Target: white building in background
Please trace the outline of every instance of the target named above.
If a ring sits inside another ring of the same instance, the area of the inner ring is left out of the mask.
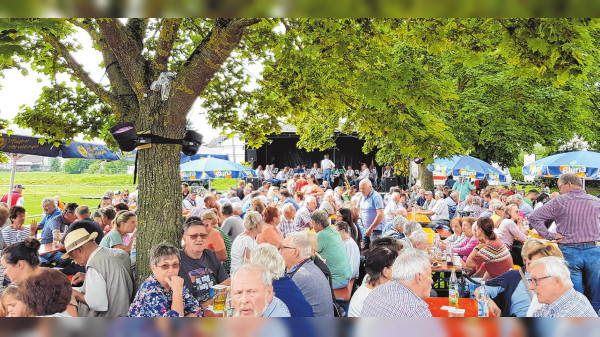
[[[229,156],[229,160],[238,163],[245,162],[245,142],[240,139],[237,135],[231,138],[227,139],[227,136],[223,135],[220,135],[204,145]]]
[[[53,158],[34,155],[27,155],[16,161],[16,171],[19,172],[44,171],[50,171],[51,162]],[[0,171],[12,171],[12,161],[10,160],[6,163],[0,163]]]

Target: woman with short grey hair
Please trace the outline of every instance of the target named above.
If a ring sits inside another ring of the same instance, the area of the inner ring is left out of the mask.
[[[274,293],[274,295],[286,304],[290,312],[291,317],[313,317],[313,311],[311,306],[306,299],[298,286],[294,282],[285,272],[285,262],[278,250],[274,245],[267,243],[262,243],[253,251],[250,259],[250,263],[261,265],[268,271],[271,276]]]
[[[151,248],[149,260],[152,273],[140,287],[133,302],[130,307],[128,314],[129,317],[203,317],[203,312],[197,301],[184,284],[184,280],[178,276],[180,265],[180,251],[172,245],[163,242]]]

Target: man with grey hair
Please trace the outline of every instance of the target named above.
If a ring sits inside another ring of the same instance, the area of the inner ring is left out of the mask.
[[[574,289],[569,270],[564,259],[553,256],[547,256],[539,259],[531,263],[529,267],[530,271],[529,288],[536,293],[538,301],[542,305],[538,310],[533,313],[533,317],[598,317],[596,312],[586,297],[582,294]]]
[[[359,215],[363,225],[364,237],[375,237],[381,235],[383,228],[385,224],[383,199],[381,195],[372,188],[371,181],[368,179],[362,179],[359,184],[359,189],[361,196],[358,202],[359,211]]]
[[[471,216],[476,218],[486,210],[482,207],[483,202],[482,198],[478,196],[474,196],[472,199],[472,204],[470,208],[471,214]]]
[[[314,230],[317,234],[318,247],[317,252],[325,261],[327,266],[330,270],[332,278],[332,285],[333,289],[338,289],[343,288],[348,284],[352,274],[349,258],[341,236],[339,232],[330,226],[330,220],[328,214],[322,210],[317,210],[311,214],[311,224]]]
[[[60,215],[62,211],[58,208],[54,199],[50,197],[46,197],[41,201],[41,205],[44,213],[44,215],[38,226],[38,229],[43,229],[46,224],[47,223],[55,217]]]
[[[222,212],[224,219],[221,227],[222,231],[226,233],[229,237],[232,243],[236,237],[245,231],[245,228],[241,217],[242,211],[242,205],[238,201],[233,203],[226,203],[222,205]]]
[[[85,205],[81,205],[76,208],[75,213],[77,220],[78,221],[90,218],[91,214],[89,207]]]
[[[471,211],[473,196],[470,194],[466,196],[464,201],[460,202],[457,206],[457,207],[456,211],[460,214],[462,212],[469,212]]]
[[[429,261],[422,252],[412,248],[405,248],[396,259],[392,268],[392,281],[388,282],[373,289],[364,302],[360,317],[432,317],[428,304],[423,300],[430,296],[431,288],[433,281],[431,277],[431,266]]]
[[[304,201],[304,206],[300,207],[296,214],[295,220],[296,226],[295,231],[299,231],[310,227],[310,214],[317,209],[317,199],[313,196],[306,196]]]
[[[448,208],[449,220],[451,220],[455,217],[457,208],[457,204],[459,195],[459,191],[451,191],[448,197],[442,200],[446,201],[445,202]]]
[[[261,243],[252,252],[250,259],[250,263],[255,263],[263,266],[270,274],[273,284],[273,291],[275,296],[285,303],[289,310],[291,317],[314,317],[312,308],[298,287],[290,277],[286,275],[286,271],[285,262],[278,250],[274,245],[267,243]]]
[[[443,192],[439,191],[436,191],[435,196],[435,200],[431,200],[430,195],[426,194],[426,197],[428,200],[425,206],[429,206],[428,208],[424,207],[423,210],[417,212],[427,215],[431,217],[432,222],[424,226],[435,229],[440,228],[449,229],[449,210],[447,205],[443,198]]]
[[[311,306],[315,317],[333,317],[333,299],[329,282],[321,270],[314,263],[311,258],[312,249],[309,237],[306,231],[290,233],[284,240],[280,251],[285,263],[287,270],[287,274],[300,289],[304,296]]]
[[[408,247],[413,248],[411,241],[409,239],[413,232],[420,230],[422,230],[422,226],[417,222],[413,220],[414,221],[409,221],[404,225],[404,229],[403,231],[404,237],[400,240],[402,243],[404,247]]]
[[[581,180],[577,174],[568,173],[561,176],[558,180],[558,184],[561,194],[531,213],[529,220],[530,224],[544,239],[556,241],[568,264],[575,290],[586,295],[596,311],[600,310],[600,250],[600,199],[586,193],[582,186]],[[556,225],[556,233],[551,233],[545,225],[546,221],[554,221]]]
[[[428,238],[426,233],[422,230],[418,230],[414,232],[408,237],[411,242],[413,248],[417,249],[421,251],[426,252],[426,250],[428,243]]]
[[[401,215],[397,215],[390,224],[388,224],[384,230],[384,232],[383,236],[391,236],[397,239],[401,239],[404,237],[404,233],[403,233],[405,225],[409,222],[408,221],[405,217]]]
[[[295,219],[296,213],[296,209],[292,203],[284,203],[281,210],[282,216],[279,224],[277,227],[281,232],[285,239],[288,235],[296,230],[297,225]]]
[[[528,204],[526,202],[525,203],[522,195],[517,193],[513,195],[514,200],[515,200],[517,205],[518,205],[520,212],[521,210],[524,214],[526,218],[527,217],[533,212],[533,208]]]
[[[290,313],[287,306],[281,300],[274,296],[271,275],[262,265],[249,263],[243,265],[235,271],[232,277],[231,291],[233,304],[236,317],[290,317]]]

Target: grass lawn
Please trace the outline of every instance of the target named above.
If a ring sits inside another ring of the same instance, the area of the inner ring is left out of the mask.
[[[41,201],[46,197],[60,196],[63,202],[75,202],[81,205],[87,205],[90,207],[97,207],[100,201],[99,199],[83,199],[80,197],[101,197],[106,190],[127,189],[132,193],[136,187],[132,185],[134,176],[125,174],[117,175],[87,174],[69,174],[57,172],[17,172],[15,175],[15,183],[21,183],[25,188],[23,191],[25,202],[25,207],[29,216],[38,215],[42,215]],[[216,179],[212,181],[212,186],[219,191],[225,191],[230,187],[237,187],[238,179]],[[0,197],[8,192],[8,186],[10,182],[10,172],[0,172]],[[42,218],[35,218],[39,221]],[[30,219],[26,222],[29,223]]]

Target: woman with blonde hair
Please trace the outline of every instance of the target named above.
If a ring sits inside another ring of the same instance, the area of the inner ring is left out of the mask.
[[[242,264],[250,259],[251,253],[257,246],[256,237],[263,231],[263,223],[261,214],[254,211],[250,211],[245,214],[244,222],[245,232],[237,236],[232,245],[231,252],[231,274],[233,274]]]
[[[112,223],[112,229],[104,237],[100,243],[100,246],[111,248],[121,249],[130,254],[133,246],[134,240],[137,234],[135,231],[137,228],[137,216],[131,212],[122,210],[118,212]],[[124,244],[124,237],[130,233],[134,233],[131,239],[127,245]]]

